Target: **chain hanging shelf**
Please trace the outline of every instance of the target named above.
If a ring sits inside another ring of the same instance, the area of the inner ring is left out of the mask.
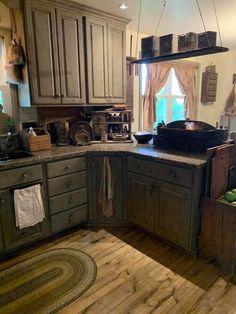
[[[198,49],[190,51],[173,53],[173,54],[159,56],[155,57],[145,58],[134,61],[130,63],[139,64],[147,64],[167,61],[180,59],[184,58],[188,58],[206,55],[212,54],[225,52],[229,51],[229,49],[225,47],[217,46],[212,46],[214,47],[210,47]]]
[[[218,32],[220,36],[220,40],[221,46],[211,46],[203,48],[198,48],[198,49],[179,52],[152,57],[144,58],[136,60],[131,61],[131,64],[147,64],[175,60],[200,56],[213,54],[225,52],[229,51],[229,49],[225,47],[222,46],[222,42],[219,24],[215,5],[215,0],[213,0],[213,2],[215,14],[217,24]],[[156,35],[157,34],[167,1],[165,0],[163,2],[163,6],[160,17],[159,18],[157,28],[155,34]],[[205,32],[206,32],[206,29],[201,10],[198,0],[196,0],[196,1],[198,8],[202,21]],[[140,17],[140,11],[139,13],[139,19]],[[140,9],[141,11],[141,7],[140,5]]]

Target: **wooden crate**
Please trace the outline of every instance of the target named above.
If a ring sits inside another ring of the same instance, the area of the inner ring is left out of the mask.
[[[35,152],[38,151],[51,149],[52,144],[51,143],[51,139],[50,135],[46,130],[42,129],[34,129],[35,133],[36,131],[37,136],[29,136],[27,132],[22,131],[19,135],[20,135],[21,144],[22,144],[24,149],[31,152]]]
[[[200,239],[200,257],[207,261],[217,260],[223,271],[227,276],[231,277],[235,277],[236,261],[236,206],[231,205],[212,198],[202,197],[201,207],[202,217]]]

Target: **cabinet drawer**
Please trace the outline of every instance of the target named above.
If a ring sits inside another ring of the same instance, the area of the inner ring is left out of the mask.
[[[56,162],[50,163],[47,164],[47,168],[48,178],[58,177],[64,175],[77,172],[80,171],[85,170],[86,166],[86,161],[84,157],[79,157],[77,158],[69,159]]]
[[[42,170],[41,165],[33,165],[35,166],[30,166],[18,168],[10,170],[2,171],[0,173],[0,189],[4,189],[5,188],[23,184],[31,182],[36,181],[42,180]]]
[[[77,207],[53,216],[51,216],[51,222],[52,232],[55,233],[62,231],[79,224],[87,221],[87,205],[82,205],[84,206]]]
[[[49,196],[53,196],[61,194],[75,190],[82,188],[86,186],[86,174],[84,171],[82,172],[68,175],[56,178],[50,179],[48,181]]]
[[[50,214],[53,215],[55,214],[66,210],[86,203],[87,201],[87,190],[86,188],[82,188],[82,189],[71,192],[57,196],[50,198],[49,203],[50,201]]]
[[[192,171],[189,169],[178,167],[173,166],[169,165],[156,161],[143,160],[138,158],[128,157],[127,160],[127,170],[133,172],[151,177],[157,178],[162,180],[178,184],[187,187],[191,187],[192,185]]]

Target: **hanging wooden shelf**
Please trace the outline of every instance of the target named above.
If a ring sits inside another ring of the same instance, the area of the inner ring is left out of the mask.
[[[161,62],[167,61],[194,57],[212,54],[218,53],[225,52],[229,51],[229,49],[225,47],[217,46],[212,46],[214,47],[210,47],[193,50],[191,51],[179,52],[167,55],[163,55],[155,57],[145,58],[133,61],[130,63],[137,64],[147,64]]]

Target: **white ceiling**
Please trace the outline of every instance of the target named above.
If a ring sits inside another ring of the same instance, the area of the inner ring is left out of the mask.
[[[159,35],[172,33],[179,34],[191,31],[200,33],[204,30],[197,7],[196,0],[166,0],[166,6],[159,30]],[[75,2],[90,6],[127,18],[132,19],[127,27],[137,32],[137,26],[139,6],[139,0],[72,0]],[[236,50],[236,0],[215,0],[216,7],[222,36],[223,45],[233,50]],[[163,0],[142,0],[142,4],[140,28],[140,32],[147,34],[153,35],[155,32],[162,7]],[[217,31],[217,26],[214,13],[213,0],[199,0],[199,2],[203,15],[207,30]],[[128,9],[124,11],[119,9],[119,4],[123,3],[124,2],[128,5]]]

